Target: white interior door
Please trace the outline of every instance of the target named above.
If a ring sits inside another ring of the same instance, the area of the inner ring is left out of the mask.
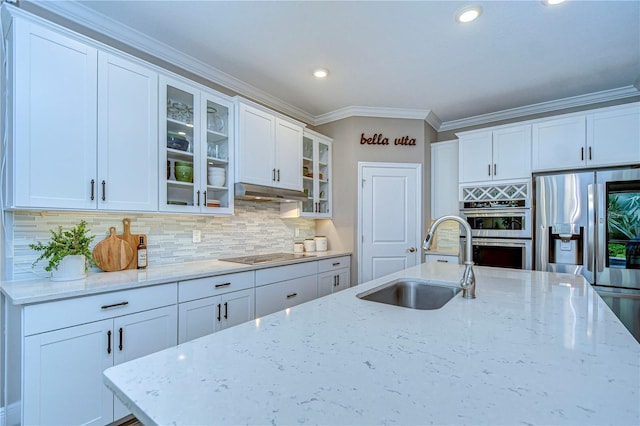
[[[359,163],[359,176],[361,183],[359,198],[359,232],[360,236],[359,265],[359,282],[365,282],[416,265],[419,259],[420,224],[421,216],[421,164],[386,163]]]

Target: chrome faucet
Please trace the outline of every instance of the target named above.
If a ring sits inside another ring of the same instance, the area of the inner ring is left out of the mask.
[[[469,299],[475,298],[475,276],[472,268],[473,264],[472,249],[472,240],[471,229],[469,225],[465,220],[458,216],[452,215],[447,215],[439,218],[431,225],[423,243],[423,249],[428,250],[431,246],[435,229],[443,222],[449,220],[454,220],[464,227],[466,236],[465,255],[465,269],[460,284],[463,292],[462,297]]]

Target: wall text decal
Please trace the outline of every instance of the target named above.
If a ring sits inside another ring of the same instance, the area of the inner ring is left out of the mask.
[[[376,133],[371,137],[366,137],[364,131],[361,135],[360,145],[391,145],[388,137],[384,137],[382,133]],[[407,146],[416,146],[416,139],[408,136],[404,136],[395,138],[394,145]]]

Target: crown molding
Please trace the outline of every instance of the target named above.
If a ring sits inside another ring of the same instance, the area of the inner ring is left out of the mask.
[[[443,122],[441,126],[435,130],[442,132],[445,131],[486,124],[503,120],[523,117],[542,113],[558,111],[563,109],[579,107],[604,102],[611,101],[640,96],[640,91],[631,85],[615,89],[608,90],[551,101],[539,103],[517,108],[509,109],[462,119]]]
[[[346,118],[354,116],[367,117],[387,118],[410,119],[424,120],[434,127],[440,125],[440,120],[431,110],[425,109],[386,108],[382,107],[352,106],[348,106],[331,112],[315,116],[313,123],[315,125],[320,125]]]
[[[30,3],[40,8],[118,41],[204,78],[212,82],[223,86],[241,95],[255,100],[267,106],[282,111],[296,119],[309,123],[313,123],[314,119],[313,115],[245,82],[154,39],[119,22],[94,11],[78,2],[68,1],[31,1]]]

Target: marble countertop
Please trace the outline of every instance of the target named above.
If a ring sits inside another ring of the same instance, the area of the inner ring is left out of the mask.
[[[457,265],[427,263],[366,283],[105,370],[105,382],[144,424],[369,424],[617,424],[640,425],[640,346],[581,276],[542,272],[476,267],[477,299],[467,300],[457,296],[439,310],[421,311],[357,299],[356,294],[398,277],[427,278],[456,285],[463,268]]]
[[[352,253],[340,251],[326,251],[324,252],[315,252],[313,256],[301,256],[297,259],[256,265],[249,265],[218,260],[188,262],[149,267],[145,269],[128,270],[115,272],[104,272],[90,273],[85,279],[61,282],[54,282],[46,278],[39,278],[31,280],[0,281],[0,291],[15,305],[31,304],[87,295],[128,289],[211,276],[247,271],[319,260],[347,255]]]

